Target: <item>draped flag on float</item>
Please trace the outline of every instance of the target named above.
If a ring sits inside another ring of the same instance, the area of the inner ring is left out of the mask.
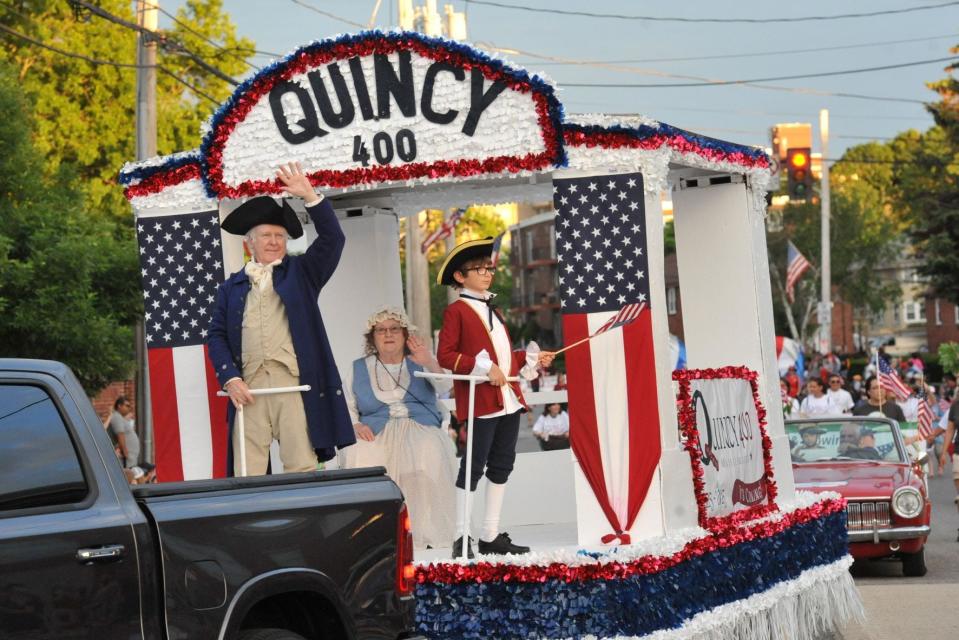
[[[219,386],[206,353],[205,340],[218,286],[224,279],[218,211],[192,214],[139,216],[137,227],[145,312],[144,320],[148,357],[157,475],[162,482],[226,476],[226,399],[216,397]]]
[[[568,345],[617,324],[615,318],[624,312],[639,314],[634,320],[566,352],[571,445],[582,470],[614,532],[602,540],[629,543],[627,533],[634,522],[647,493],[661,454],[660,431],[649,297],[643,178],[639,173],[554,180],[554,206],[556,210],[556,240],[563,321],[564,342]]]

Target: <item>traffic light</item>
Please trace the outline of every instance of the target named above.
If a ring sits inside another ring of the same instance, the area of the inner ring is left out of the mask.
[[[788,148],[787,157],[788,194],[791,201],[809,199],[812,195],[811,148]]]

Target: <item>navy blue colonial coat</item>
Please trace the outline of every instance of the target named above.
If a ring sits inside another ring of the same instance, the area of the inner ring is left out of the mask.
[[[318,235],[302,256],[286,256],[273,270],[273,286],[286,308],[292,340],[300,372],[300,384],[311,385],[311,390],[302,394],[311,443],[321,462],[335,457],[335,450],[355,443],[355,434],[343,394],[341,381],[318,307],[318,294],[334,272],[345,244],[345,236],[328,201],[324,200],[307,209]],[[220,285],[207,340],[209,356],[221,386],[234,377],[242,377],[242,325],[246,298],[252,284],[244,270],[239,270]],[[229,402],[228,417],[231,444],[235,408]]]

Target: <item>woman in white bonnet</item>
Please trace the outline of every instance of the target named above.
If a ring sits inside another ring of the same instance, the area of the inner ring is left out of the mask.
[[[403,492],[411,518],[414,543],[417,547],[448,545],[454,534],[454,481],[457,467],[452,440],[441,426],[443,415],[436,399],[438,393],[448,392],[452,385],[450,381],[419,378],[411,374],[419,370],[443,373],[442,369],[424,341],[412,333],[415,329],[402,309],[384,307],[373,314],[367,322],[364,345],[366,356],[355,361],[343,377],[343,388],[357,438],[356,444],[341,450],[341,466],[348,468],[382,465]]]

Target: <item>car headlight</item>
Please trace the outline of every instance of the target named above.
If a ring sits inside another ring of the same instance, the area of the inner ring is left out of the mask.
[[[892,508],[897,515],[903,518],[909,519],[918,516],[921,512],[924,506],[924,501],[920,493],[916,488],[910,487],[901,487],[894,492],[892,499]]]

